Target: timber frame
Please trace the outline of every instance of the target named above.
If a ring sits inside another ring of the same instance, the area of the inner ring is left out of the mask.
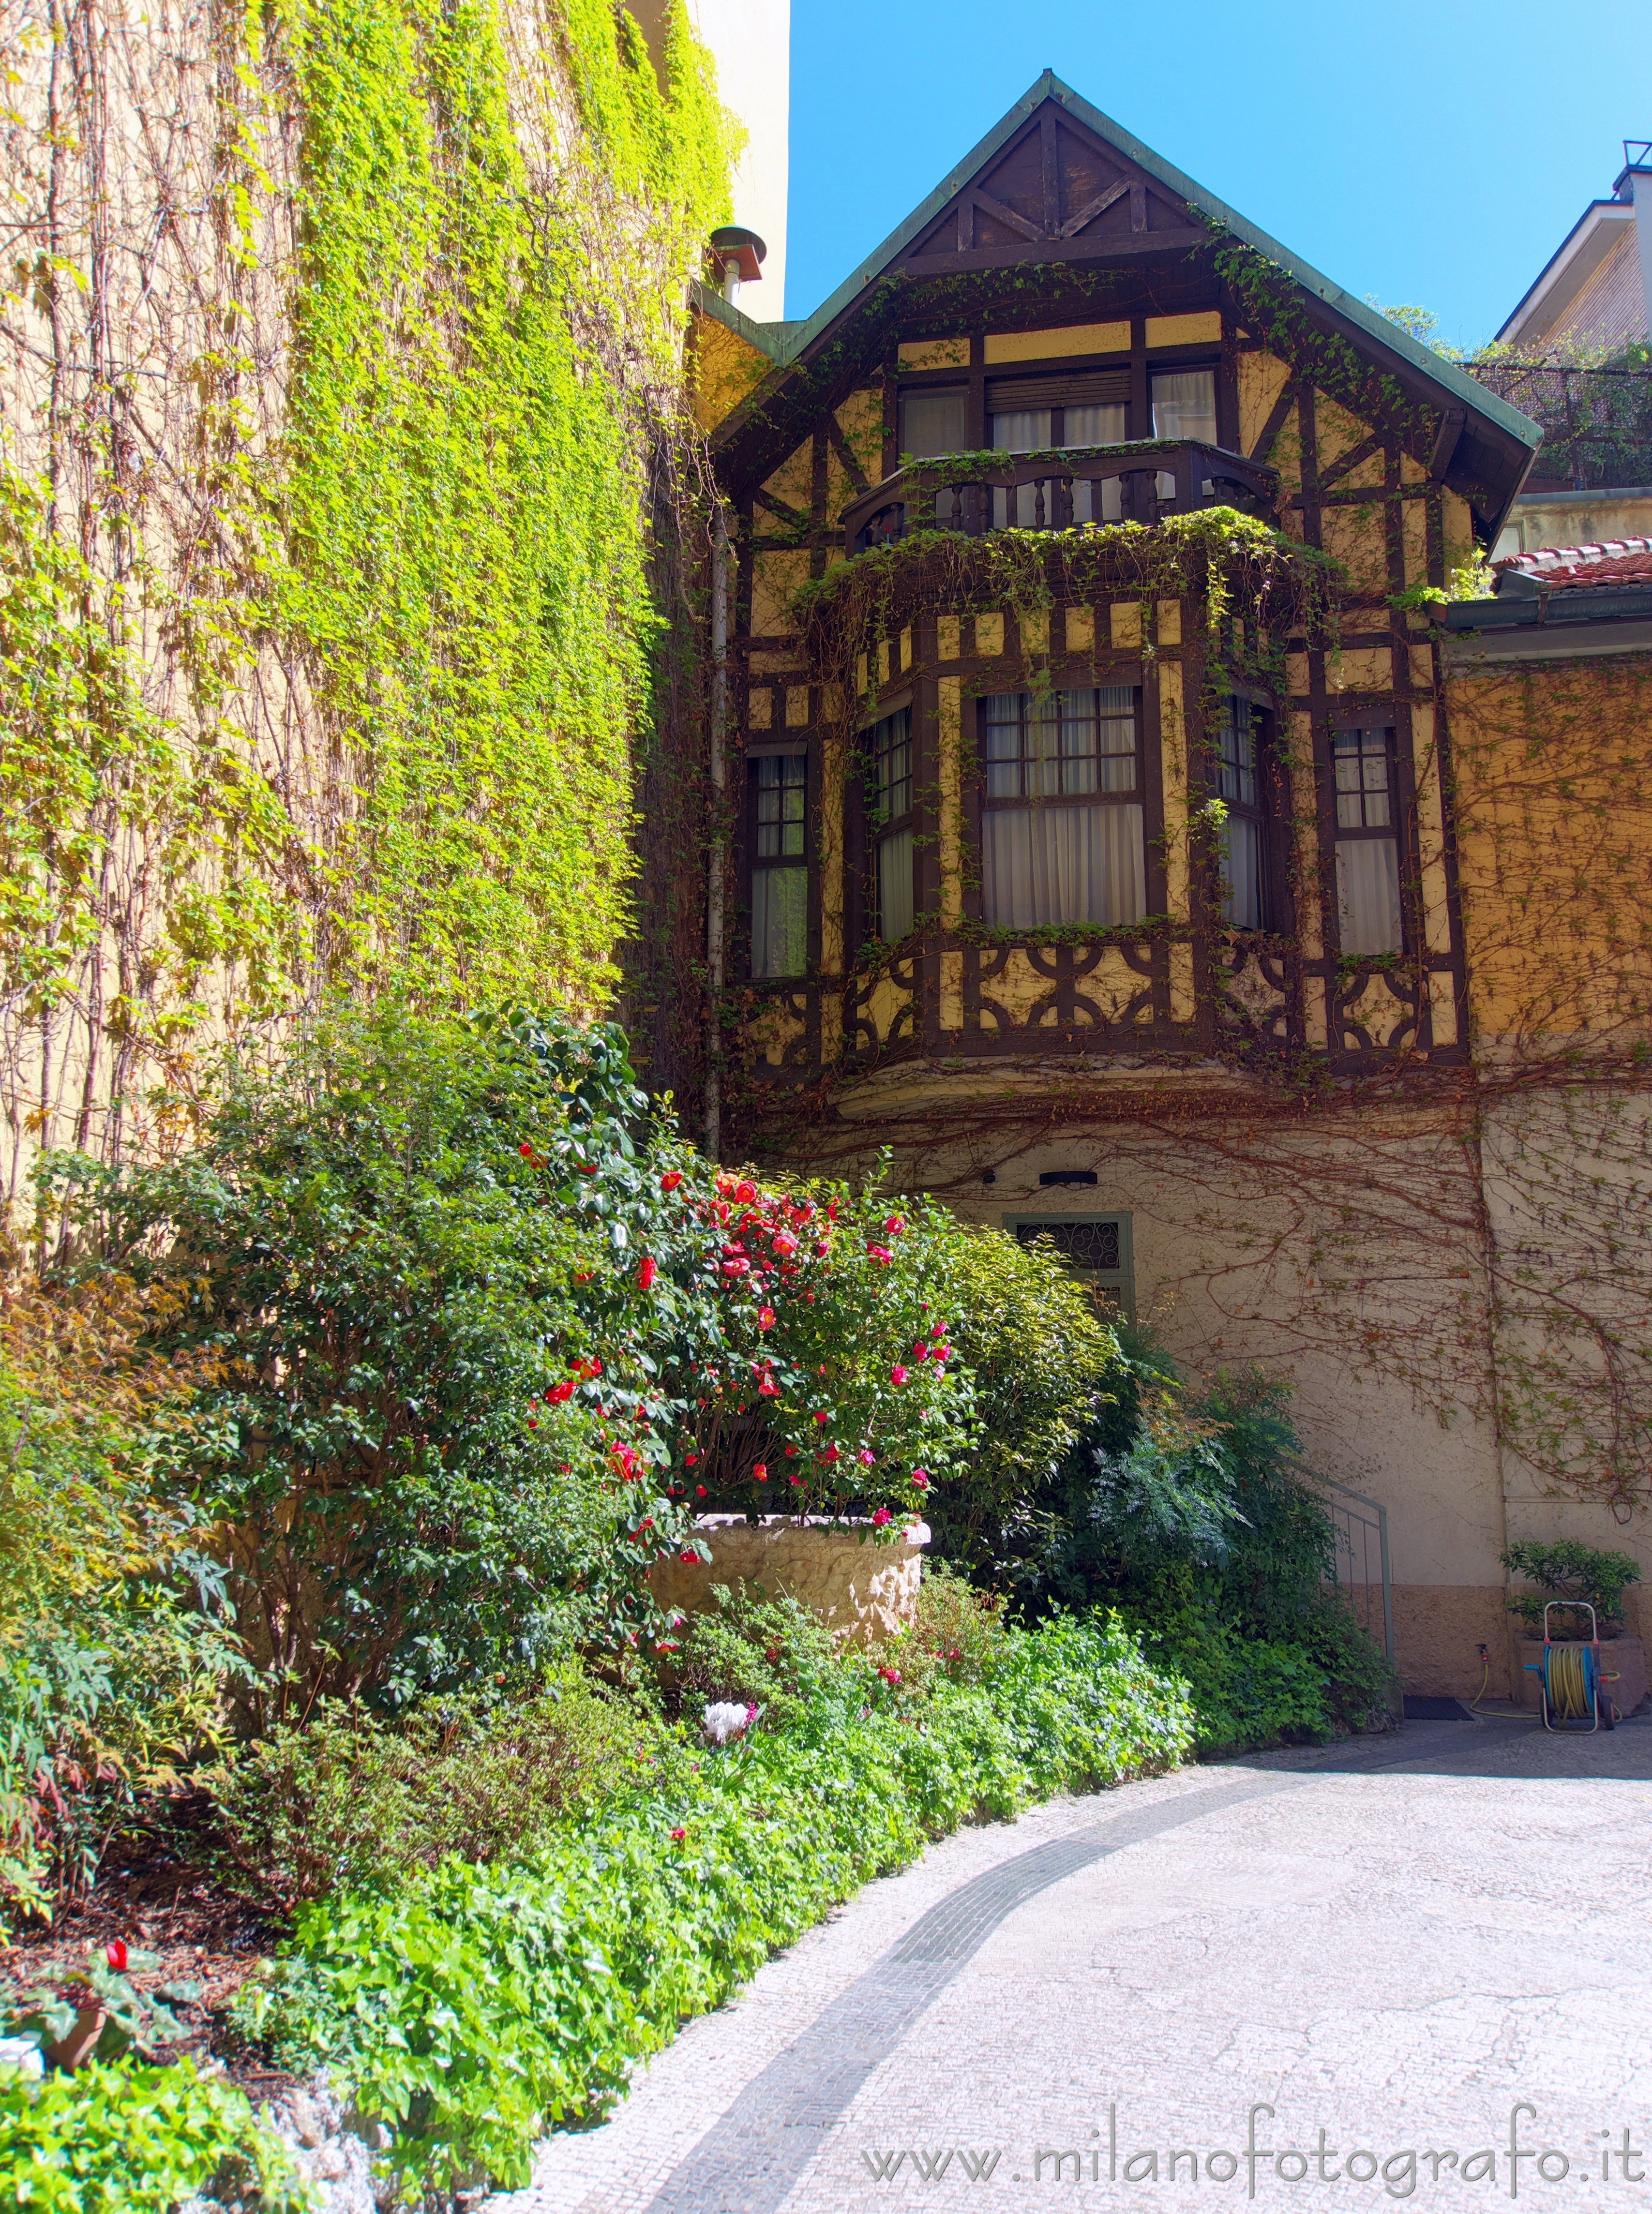
[[[1539,435],[1527,419],[1300,263],[1046,74],[940,187],[806,324],[759,326],[707,294],[700,314],[752,354],[752,388],[713,432],[716,472],[737,528],[729,667],[732,753],[805,755],[812,884],[805,972],[742,986],[731,1010],[759,1088],[847,1083],[889,1061],[974,1066],[995,1056],[1191,1069],[1295,1065],[1306,1053],[1348,1076],[1404,1060],[1453,1066],[1466,1057],[1465,985],[1448,806],[1448,747],[1432,626],[1416,597],[1497,531],[1530,467]],[[956,529],[988,534],[995,496],[1062,540],[1085,475],[1087,502],[1110,475],[1125,488],[1112,513],[1151,528],[1202,506],[1239,505],[1345,566],[1338,636],[1271,639],[1282,678],[1269,694],[1213,665],[1207,612],[1193,596],[1143,609],[1128,578],[1074,601],[1054,564],[1049,614],[1037,621],[956,597],[957,563],[906,561],[886,630],[848,685],[812,651],[791,607],[798,587],[928,523],[937,483]],[[1128,684],[1138,700],[1147,867],[1146,918],[1138,925],[1009,933],[985,928],[979,891],[978,701],[997,690]],[[989,382],[1101,377],[1129,410],[1124,446],[901,465],[901,394],[945,387],[967,392],[969,437],[986,448]],[[1212,873],[1189,841],[1189,822],[1212,794],[1207,706],[1215,680],[1249,690],[1267,732],[1262,766],[1272,907],[1266,932],[1215,928]],[[1393,732],[1404,948],[1369,959],[1337,947],[1335,732],[1355,726]],[[912,706],[916,929],[893,949],[871,939],[868,830],[856,733],[901,705]],[[1196,368],[1215,376],[1215,447],[1152,439],[1151,377]],[[736,832],[733,911],[743,911],[750,859]]]

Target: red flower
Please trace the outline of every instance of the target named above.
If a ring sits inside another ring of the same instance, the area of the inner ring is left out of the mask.
[[[774,1251],[782,1255],[789,1255],[798,1250],[798,1240],[791,1232],[783,1231],[775,1235],[772,1242]]]
[[[538,1426],[537,1420],[529,1416],[527,1426],[531,1429],[536,1429]]]
[[[905,1367],[898,1363],[890,1369],[890,1383],[896,1386],[902,1385],[908,1379],[909,1372]]]
[[[749,1181],[743,1180],[737,1186],[733,1194],[735,1200],[741,1204],[749,1205],[756,1202],[758,1196],[756,1187]]]
[[[545,1395],[547,1404],[558,1404],[565,1403],[572,1395],[576,1387],[572,1380],[566,1380],[548,1390]]]
[[[826,1448],[819,1457],[829,1464],[835,1464],[841,1459],[841,1448],[833,1444]]]
[[[886,1263],[892,1262],[892,1256],[887,1249],[872,1241],[868,1241],[866,1250],[868,1256],[875,1260]]]
[[[899,1235],[903,1232],[906,1226],[904,1218],[898,1214],[894,1214],[886,1219],[884,1226],[885,1231],[891,1235]]]
[[[687,1833],[685,1826],[676,1826],[670,1832],[672,1841],[680,1843],[685,1841]]]
[[[878,1670],[878,1676],[892,1686],[897,1685],[901,1680],[901,1671],[885,1664]]]
[[[652,1289],[658,1274],[658,1263],[652,1256],[645,1256],[639,1263],[637,1280],[639,1289],[646,1293]]]
[[[755,1465],[752,1471],[754,1479],[760,1483],[768,1480],[768,1468],[766,1464],[761,1463]]]
[[[927,1471],[921,1469],[913,1471],[911,1481],[921,1490],[927,1489],[929,1479]]]
[[[672,1171],[663,1175],[660,1180],[660,1188],[663,1192],[669,1192],[677,1188],[683,1182],[683,1171]]]
[[[857,1458],[861,1465],[870,1466],[875,1465],[875,1454],[869,1447],[863,1447],[859,1451]]]
[[[106,1960],[109,1967],[117,1973],[125,1973],[128,1966],[128,1948],[124,1940],[117,1938],[109,1942],[106,1946]]]
[[[691,1467],[697,1465],[700,1456],[696,1453],[690,1453],[685,1455],[685,1465]]]
[[[765,1306],[759,1310],[758,1321],[759,1328],[766,1330],[772,1326],[775,1319],[775,1311],[770,1306]]]
[[[779,1387],[769,1377],[765,1377],[760,1381],[759,1391],[762,1396],[780,1396]]]
[[[825,1425],[829,1423],[830,1419],[829,1412],[826,1410],[816,1410],[813,1417],[817,1424]]]
[[[750,1264],[746,1258],[736,1258],[724,1261],[721,1264],[722,1272],[731,1278],[737,1278],[749,1271]]]
[[[700,1557],[695,1551],[686,1550],[680,1554],[679,1558],[682,1563],[691,1565],[701,1565]]]
[[[872,1519],[875,1526],[884,1526],[892,1520],[890,1511],[887,1508],[880,1507],[875,1510]]]
[[[524,1141],[518,1147],[519,1153],[524,1158],[531,1160],[534,1157],[534,1147],[529,1142]]]

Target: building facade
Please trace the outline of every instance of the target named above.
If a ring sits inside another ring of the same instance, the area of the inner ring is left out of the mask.
[[[1398,1659],[1410,1689],[1456,1691],[1510,1681],[1502,1548],[1538,1525],[1620,1532],[1634,1487],[1601,1476],[1593,1402],[1562,1440],[1526,1359],[1533,1439],[1519,1430],[1499,1361],[1520,1367],[1499,1242],[1550,1202],[1489,1146],[1524,1161],[1553,1135],[1527,1110],[1561,1014],[1500,1016],[1499,1067],[1519,1066],[1508,1133],[1492,1132],[1470,933],[1508,896],[1500,740],[1482,794],[1465,796],[1452,743],[1452,676],[1435,603],[1454,567],[1498,537],[1539,444],[1533,423],[1321,278],[1047,75],[810,322],[768,332],[712,298],[701,303],[701,401],[731,523],[713,583],[714,770],[729,798],[730,872],[713,890],[710,963],[724,1015],[721,1146],[860,1175],[889,1148],[897,1180],[939,1193],[968,1218],[1053,1239],[1116,1305],[1151,1323],[1196,1372],[1257,1362],[1290,1377],[1314,1464],[1388,1509]],[[1465,808],[1490,820],[1470,910],[1464,879]],[[1502,1233],[1487,1203],[1499,1173],[1508,1187]]]

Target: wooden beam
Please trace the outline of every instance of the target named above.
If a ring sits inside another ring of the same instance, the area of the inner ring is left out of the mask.
[[[1054,235],[1063,239],[1074,236],[1132,188],[1130,180],[1127,178],[1118,180],[1062,223]]]
[[[1322,489],[1331,487],[1339,479],[1382,449],[1384,442],[1380,435],[1373,434],[1348,450],[1321,474],[1320,481]]]
[[[995,221],[1004,223],[1032,242],[1042,242],[1050,235],[1041,231],[1029,221],[979,188],[974,188],[970,195],[977,209]]]

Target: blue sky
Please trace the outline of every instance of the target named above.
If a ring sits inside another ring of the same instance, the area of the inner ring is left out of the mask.
[[[1445,339],[1471,345],[1492,334],[1588,202],[1609,195],[1625,136],[1652,137],[1652,7],[1644,0],[1387,0],[1386,6],[1290,0],[793,0],[787,316],[808,315],[1048,67],[1180,168],[1356,296],[1431,308]]]

